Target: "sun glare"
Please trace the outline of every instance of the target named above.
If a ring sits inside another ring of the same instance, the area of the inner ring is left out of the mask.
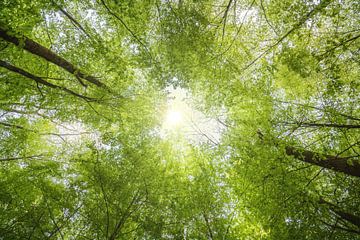
[[[163,138],[172,137],[175,139],[179,139],[182,137],[192,143],[198,144],[208,142],[214,143],[219,141],[221,136],[222,131],[224,128],[217,120],[207,116],[203,113],[195,108],[196,103],[189,92],[186,89],[169,87],[168,89],[168,95],[166,113],[164,110],[163,120],[160,132],[160,134]]]
[[[173,126],[178,125],[182,120],[182,116],[181,112],[173,110],[172,110],[168,111],[168,112],[166,116],[166,121],[168,125]]]

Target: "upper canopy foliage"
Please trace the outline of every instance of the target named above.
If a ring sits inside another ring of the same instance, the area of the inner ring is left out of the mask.
[[[57,0],[1,0],[0,8],[0,239],[7,239],[328,239],[360,239],[360,80],[360,3],[355,0],[323,0],[319,1],[287,0],[228,0],[224,1],[166,0],[91,0],[79,1]],[[162,135],[161,129],[167,109],[169,89],[181,87],[193,97],[197,113],[210,123],[197,123],[201,118],[188,119],[187,129],[178,127],[175,134]],[[201,135],[206,141],[188,141],[188,134]],[[219,129],[216,138],[210,132],[216,125]]]

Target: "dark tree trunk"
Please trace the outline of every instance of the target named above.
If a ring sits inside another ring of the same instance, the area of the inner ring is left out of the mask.
[[[49,82],[22,69],[14,66],[4,61],[0,60],[0,67],[2,67],[7,69],[11,71],[21,75],[29,79],[33,80],[37,83],[47,86],[51,88],[58,89],[68,93],[76,97],[89,101],[96,101],[96,99],[85,96],[84,96],[73,91],[64,87],[53,84]]]
[[[341,124],[323,123],[298,123],[300,124],[294,123],[294,125],[299,125],[301,127],[319,127],[336,128],[352,129],[356,129],[360,128],[360,125],[353,125]]]
[[[310,151],[300,149],[290,146],[286,146],[286,154],[295,158],[301,161],[309,163],[339,172],[342,172],[349,175],[360,177],[360,162],[356,159],[352,159],[348,157],[340,157],[328,155],[325,155]]]
[[[52,63],[62,68],[76,77],[86,80],[91,83],[99,87],[108,89],[106,85],[98,80],[96,77],[89,75],[85,74],[72,64],[65,59],[53,52],[47,48],[32,40],[24,36],[20,38],[13,36],[8,34],[6,30],[0,27],[0,37],[7,41],[25,49],[33,54],[43,58]]]
[[[332,211],[344,220],[345,220],[351,223],[359,228],[360,228],[360,217],[357,216],[351,213],[343,211],[339,207],[332,203],[327,201],[322,198],[321,198],[319,202],[320,204],[324,204],[328,205],[331,211]]]
[[[343,219],[349,222],[350,222],[359,228],[360,228],[360,217],[354,215],[350,213],[342,211],[343,210],[336,209],[332,209],[333,211]]]

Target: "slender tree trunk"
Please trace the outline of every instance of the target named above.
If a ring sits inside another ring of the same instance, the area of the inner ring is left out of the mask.
[[[357,216],[351,213],[343,211],[339,207],[332,203],[327,201],[322,198],[321,197],[320,202],[319,200],[320,204],[325,204],[329,206],[331,210],[332,211],[340,217],[345,220],[351,223],[359,228],[360,228],[360,217]]]
[[[75,27],[81,30],[89,39],[93,40],[89,33],[87,33],[83,26],[68,12],[55,2],[56,1],[51,0],[52,3],[67,17]]]
[[[204,213],[203,212],[203,217],[205,221],[208,231],[208,235],[210,239],[211,240],[213,240],[214,239],[210,224],[206,214]]]
[[[65,59],[53,52],[47,48],[32,40],[22,35],[20,38],[8,34],[6,30],[0,27],[0,37],[6,41],[14,44],[28,51],[33,54],[43,58],[52,63],[62,68],[76,77],[86,80],[91,83],[99,87],[108,89],[108,87],[103,83],[99,81],[96,77],[89,75],[85,74],[72,64]]]
[[[350,213],[342,211],[342,210],[333,209],[333,211],[343,219],[349,222],[350,222],[355,225],[359,228],[360,228],[360,217],[354,215]]]
[[[135,208],[132,212],[131,209],[134,205],[137,200],[138,200],[140,196],[137,192],[132,199],[132,200],[124,212],[123,212],[121,217],[115,226],[114,230],[110,237],[109,236],[109,240],[115,240],[118,236],[120,233],[122,228],[126,222],[127,220],[135,210]]]
[[[45,80],[26,71],[20,68],[14,66],[4,61],[0,60],[0,66],[18,74],[19,74],[40,84],[50,87],[50,88],[59,89],[72,95],[79,98],[83,99],[87,101],[96,101],[96,99],[85,96],[77,93],[71,90],[61,86],[56,85],[46,81]]]
[[[342,172],[349,175],[360,177],[360,162],[356,159],[351,160],[351,158],[347,157],[340,157],[328,155],[325,155],[310,151],[300,149],[290,146],[286,146],[286,154],[295,158],[301,161],[309,163],[339,172]]]
[[[353,129],[355,129],[360,128],[360,125],[346,124],[341,124],[323,123],[286,123],[284,124],[291,125],[297,125],[301,127],[319,127],[336,128]]]

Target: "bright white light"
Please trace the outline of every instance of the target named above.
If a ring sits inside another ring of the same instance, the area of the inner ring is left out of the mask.
[[[182,120],[182,116],[181,112],[173,110],[171,110],[167,113],[166,120],[167,124],[170,125],[174,126],[175,125],[179,124]]]
[[[171,86],[167,88],[168,95],[166,107],[167,110],[162,117],[164,117],[160,131],[160,135],[162,138],[175,139],[179,140],[183,138],[193,144],[211,143],[210,144],[219,142],[223,131],[225,129],[223,125],[220,121],[225,121],[226,117],[222,117],[226,113],[221,113],[217,117],[219,120],[206,115],[195,108],[197,102],[200,102],[200,99],[193,99],[190,92],[185,89],[175,88]]]

